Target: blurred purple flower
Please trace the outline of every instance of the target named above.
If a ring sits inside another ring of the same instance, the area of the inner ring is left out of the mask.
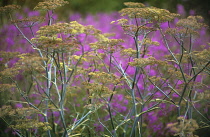
[[[23,107],[22,103],[16,103],[15,106],[15,108],[23,108]]]
[[[189,13],[190,15],[194,16],[196,14],[194,10],[190,10]]]
[[[186,16],[186,12],[183,5],[179,4],[177,6],[177,13],[183,16]]]
[[[123,102],[124,105],[128,105],[128,103],[129,101],[125,99]]]
[[[94,124],[95,130],[95,131],[99,133],[104,131],[104,127],[100,124],[96,123]]]

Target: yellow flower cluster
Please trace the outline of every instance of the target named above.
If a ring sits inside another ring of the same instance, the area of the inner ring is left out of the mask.
[[[7,91],[11,89],[11,88],[15,88],[15,85],[13,84],[0,84],[0,92]]]
[[[148,45],[146,46],[150,45],[154,45],[159,46],[159,42],[155,41],[153,41],[149,38],[145,38],[143,41],[143,45]],[[140,44],[142,41],[139,41]]]
[[[105,97],[109,96],[112,92],[113,94],[113,91],[111,90],[106,86],[99,83],[93,83],[87,82],[83,82],[84,88],[88,90],[89,92],[89,98],[92,98]]]
[[[102,34],[97,34],[99,35],[96,35],[97,40],[101,42],[107,42],[109,39]]]
[[[73,21],[69,23],[71,28],[70,34],[71,33],[72,34],[79,34],[84,33],[85,28],[86,27],[80,24],[76,21]]]
[[[190,76],[183,72],[183,75],[182,72],[180,70],[176,70],[176,68],[172,68],[174,69],[168,69],[167,73],[168,71],[168,74],[171,74],[171,76],[175,76],[173,77],[179,80],[183,80],[184,78],[184,77],[189,80],[190,78],[191,80],[191,76]],[[185,84],[185,83],[184,82],[184,84]]]
[[[145,34],[143,33],[147,32],[145,33],[158,30],[156,28],[143,25],[139,25],[139,26],[131,24],[129,24],[127,19],[120,19],[116,21],[113,21],[110,23],[112,24],[116,22],[118,23],[116,24],[120,24],[122,28],[125,32],[125,33],[129,35],[134,36],[137,34],[139,35],[141,34]]]
[[[30,107],[20,108],[15,109],[10,106],[2,106],[0,109],[0,116],[3,117],[10,117],[14,120],[12,125],[10,125],[10,128],[21,130],[22,129],[37,129],[37,128],[41,129],[45,131],[47,130],[51,130],[49,123],[45,122],[40,122],[34,119],[29,119],[25,117],[31,116],[35,114],[39,114],[42,113],[35,109]],[[24,103],[23,101],[22,103]]]
[[[82,33],[85,33],[86,28],[82,25],[75,21],[68,23],[57,23],[50,26],[42,26],[37,32],[38,35],[34,38],[31,39],[32,42],[38,46],[36,47],[43,49],[47,48],[51,48],[55,50],[64,52],[73,51],[77,50],[79,43],[74,37],[76,35],[78,35]],[[72,37],[66,37],[61,36],[64,34],[65,35],[69,35]]]
[[[180,19],[176,24],[176,28],[169,28],[166,30],[166,34],[167,33],[171,35],[186,37],[187,37],[191,36],[189,34],[195,35],[199,35],[199,31],[198,33],[197,30],[203,28],[201,27],[206,27],[208,26],[203,23],[201,23],[202,19],[202,17],[200,16],[190,16],[185,19]]]
[[[14,125],[10,125],[10,128],[17,129],[34,129],[41,128],[45,131],[53,129],[50,127],[48,122],[40,122],[36,120],[30,119],[22,119],[20,120],[16,120],[16,123],[18,124]]]
[[[3,58],[3,59],[8,61],[9,60],[15,57],[21,53],[17,52],[12,52],[0,51],[0,57]]]
[[[39,2],[38,5],[33,9],[38,10],[53,10],[66,4],[68,4],[68,2],[63,0],[46,0],[43,2]]]
[[[178,117],[178,121],[180,122],[171,123],[166,126],[172,131],[176,133],[173,135],[178,136],[182,136],[195,137],[199,137],[193,134],[193,133],[196,129],[200,128],[199,127],[197,123],[194,119],[186,119],[183,117]]]
[[[83,84],[84,88],[88,90],[89,94],[89,98],[107,97],[111,94],[115,93],[116,92],[112,90],[113,86],[117,86],[116,85],[120,86],[123,80],[123,79],[118,78],[115,74],[109,73],[107,73],[98,71],[96,72],[91,72],[87,75],[91,78],[91,81],[89,82],[83,82]]]
[[[20,55],[19,56],[20,60],[17,60],[19,61],[15,64],[15,68],[19,68],[19,69],[23,70],[23,73],[34,72],[39,72],[41,73],[43,71],[42,66],[45,66],[43,65],[43,61],[45,61],[48,59],[44,58],[43,58],[39,56],[36,54],[22,54]]]
[[[142,3],[129,2],[125,2],[124,5],[131,8],[142,8],[146,6]]]
[[[0,79],[3,78],[12,78],[16,76],[18,73],[19,75],[20,68],[16,67],[17,68],[12,67],[14,68],[10,68],[4,69],[4,70],[0,72]]]
[[[166,32],[165,33],[175,36],[189,37],[190,35],[188,34],[191,34],[195,36],[198,36],[200,34],[196,31],[191,29],[185,28],[167,28]]]
[[[83,61],[87,61],[87,59],[83,57],[77,55],[73,55],[72,57],[72,59],[77,60],[81,59],[79,60]]]
[[[66,34],[70,34],[74,35],[75,34],[79,34],[84,33],[84,31],[85,27],[77,22],[75,21],[73,21],[69,23],[58,23],[48,26],[42,26],[37,32],[38,36],[54,36],[61,33]]]
[[[0,117],[3,117],[7,115],[12,111],[14,111],[10,105],[5,105],[1,107],[0,110]]]
[[[124,4],[128,6],[128,8],[125,8],[120,11],[120,12],[122,16],[126,16],[126,15],[131,18],[141,18],[146,19],[150,21],[153,21],[164,22],[173,20],[174,18],[179,16],[178,14],[170,13],[168,10],[156,8],[157,7],[146,7],[142,4],[140,3],[136,3],[128,2],[130,3],[126,3]]]
[[[153,77],[149,77],[149,78],[153,83],[157,85],[158,84],[162,81],[165,81],[166,79],[162,77],[152,76]]]
[[[200,63],[205,63],[209,61],[210,57],[210,48],[206,49],[205,49],[201,51],[196,51],[192,54],[194,55],[193,58]]]
[[[176,26],[185,28],[195,30],[199,29],[203,27],[205,27],[207,26],[203,23],[198,22],[201,21],[203,18],[200,16],[190,16],[185,19],[180,19],[176,24]]]
[[[101,31],[97,29],[93,26],[91,25],[87,25],[89,26],[85,26],[84,33],[87,35],[96,35],[101,34]]]
[[[16,5],[6,5],[8,6],[0,7],[0,14],[7,13],[9,13],[15,10],[17,10],[21,8],[20,6]]]
[[[123,80],[119,78],[114,74],[112,73],[107,73],[98,71],[96,72],[90,72],[88,75],[92,77],[93,79],[99,83],[104,84],[102,85],[111,84],[117,84],[121,82]]]
[[[210,96],[210,90],[206,90],[203,92],[198,93],[198,99],[203,100],[203,99],[208,100],[209,100]]]
[[[106,103],[101,100],[99,101],[97,101],[91,104],[88,104],[83,107],[94,111],[95,110],[96,110],[105,105]]]
[[[12,117],[16,119],[23,118],[27,116],[30,116],[34,114],[39,114],[41,113],[37,110],[31,107],[27,107],[19,108],[15,109],[8,105],[9,106],[2,106],[0,109],[1,115],[0,115],[1,117],[8,116]],[[27,102],[23,102],[21,103],[25,103]]]
[[[88,53],[84,55],[85,56],[81,58],[81,62],[79,63],[83,63],[85,60],[86,64],[87,62],[92,65],[90,66],[88,68],[84,68],[84,66],[78,66],[76,70],[76,74],[80,75],[81,74],[87,75],[90,72],[95,69],[101,70],[105,67],[108,68],[108,65],[106,64],[104,64],[103,59],[105,58],[105,54],[103,53],[98,53],[94,51],[90,52],[88,52]],[[72,58],[74,56],[73,54]],[[93,65],[91,64],[95,64]],[[77,57],[78,59],[78,56]]]
[[[137,52],[137,51],[131,48],[127,48],[129,49],[125,49],[121,50],[121,54],[124,55],[130,56],[131,57],[135,57]]]
[[[15,109],[15,113],[13,115],[12,113],[9,115],[13,116],[12,115],[18,116],[22,117],[20,116],[29,116],[35,114],[40,114],[40,113],[37,109],[30,107],[22,107],[24,108],[19,108]]]
[[[44,21],[46,19],[44,17],[34,16],[25,18],[22,19],[12,20],[12,23],[17,23],[24,27],[31,27],[37,24],[38,23],[40,23]]]
[[[94,43],[90,43],[91,48],[96,49],[102,49],[106,51],[106,52],[110,52],[112,53],[116,51],[118,49],[122,50],[123,48],[121,44],[119,43],[125,42],[121,39],[109,39],[104,36],[101,34],[100,37],[102,37],[97,40],[100,40]],[[102,38],[104,39],[101,39]]]
[[[153,57],[149,57],[147,58],[136,58],[132,61],[134,62],[129,62],[130,67],[131,66],[146,67],[148,65],[153,65],[158,63],[158,61]]]
[[[121,18],[123,19],[120,19],[116,21],[113,21],[109,24],[112,24],[116,22],[117,22],[118,25],[123,25],[128,23],[128,19]]]

